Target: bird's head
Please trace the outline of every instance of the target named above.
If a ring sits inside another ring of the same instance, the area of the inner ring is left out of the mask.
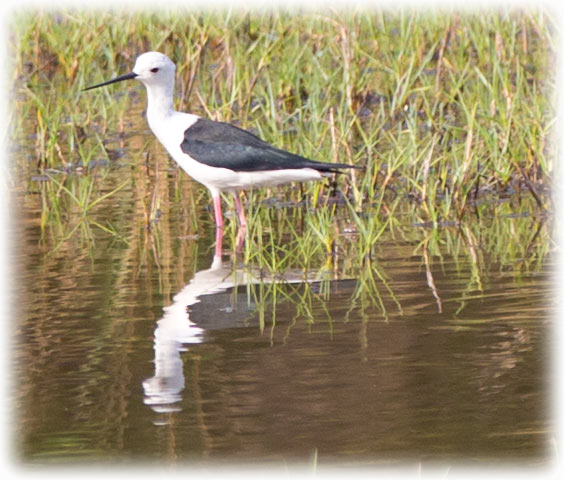
[[[83,90],[89,90],[121,81],[132,79],[136,79],[142,82],[148,87],[154,85],[170,85],[174,83],[175,70],[176,70],[175,64],[165,55],[159,52],[148,52],[139,56],[132,71],[126,74],[96,85],[89,87]]]

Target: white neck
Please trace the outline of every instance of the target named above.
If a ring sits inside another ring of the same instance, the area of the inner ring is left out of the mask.
[[[147,114],[147,118],[150,126],[154,130],[153,126],[158,122],[173,112],[173,99],[174,81],[164,84],[156,84],[146,85],[147,89],[147,97],[148,101]]]

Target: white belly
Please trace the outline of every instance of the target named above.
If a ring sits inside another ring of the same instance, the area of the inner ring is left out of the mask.
[[[193,159],[182,152],[172,156],[187,174],[213,191],[232,191],[242,189],[248,189],[254,187],[273,186],[294,181],[301,181],[318,180],[322,178],[322,174],[316,170],[307,168],[305,169],[294,169],[263,171],[246,172],[238,172],[224,168],[211,167],[201,163]]]

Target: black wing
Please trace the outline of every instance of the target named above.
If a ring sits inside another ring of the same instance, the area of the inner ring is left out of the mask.
[[[351,168],[352,165],[317,162],[276,148],[247,131],[226,123],[204,119],[200,119],[185,131],[181,147],[182,151],[198,161],[209,166],[247,172],[289,169],[311,168],[325,172],[336,172],[341,168]]]

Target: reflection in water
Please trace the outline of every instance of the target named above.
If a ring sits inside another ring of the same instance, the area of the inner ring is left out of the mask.
[[[188,307],[199,301],[199,297],[223,291],[233,285],[233,277],[229,268],[224,267],[216,258],[210,268],[196,273],[194,277],[173,299],[172,305],[165,307],[163,318],[157,322],[154,337],[155,363],[155,375],[143,382],[145,397],[144,402],[158,412],[174,411],[179,409],[173,405],[181,400],[181,393],[185,384],[182,361],[179,354],[186,349],[184,345],[192,344],[201,342],[203,330],[190,321]]]
[[[179,293],[174,296],[172,304],[164,308],[164,315],[157,323],[154,335],[155,367],[155,375],[143,381],[143,387],[145,394],[144,403],[151,406],[154,411],[162,413],[181,410],[177,405],[182,399],[181,393],[185,385],[182,360],[180,354],[187,350],[186,345],[201,343],[204,330],[191,320],[189,307],[201,301],[200,296],[216,295],[215,299],[221,300],[218,294],[236,286],[240,287],[254,283],[270,283],[274,281],[244,268],[232,268],[223,264],[220,257],[215,256],[210,268],[196,273],[193,278]],[[239,317],[230,309],[214,303],[211,309],[199,316],[206,326],[212,328],[227,328],[236,324]],[[282,277],[275,280],[292,283],[304,281],[304,277],[298,273],[288,272]],[[220,315],[227,312],[227,317]],[[244,311],[245,316],[250,312]]]

